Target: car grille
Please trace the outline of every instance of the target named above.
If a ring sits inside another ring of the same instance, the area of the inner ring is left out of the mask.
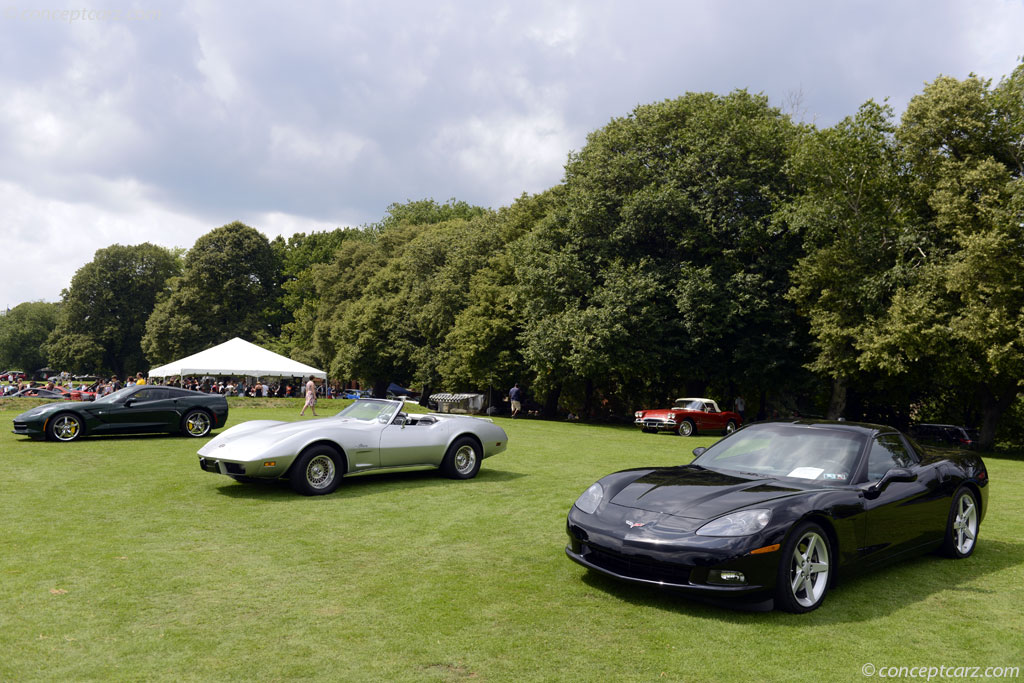
[[[13,429],[14,433],[19,434],[28,434],[28,427],[27,423],[22,422],[14,421],[13,425]]]
[[[645,418],[643,421],[643,426],[650,428],[661,428],[667,426],[675,427],[675,423],[671,420],[658,418]]]
[[[586,560],[596,566],[618,575],[632,578],[676,584],[687,584],[689,580],[689,571],[686,567],[666,565],[662,563],[619,554],[585,545],[583,555]]]

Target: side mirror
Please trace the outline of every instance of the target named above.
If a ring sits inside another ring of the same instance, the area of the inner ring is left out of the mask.
[[[132,398],[127,398],[124,402],[123,406],[127,408],[132,406],[136,399]]]
[[[887,488],[890,483],[897,482],[912,482],[917,480],[917,475],[907,468],[893,468],[886,472],[879,481],[865,490],[865,494],[867,498],[872,499],[876,498]]]
[[[695,457],[698,457],[704,453],[707,449],[706,447],[695,447],[692,452]]]

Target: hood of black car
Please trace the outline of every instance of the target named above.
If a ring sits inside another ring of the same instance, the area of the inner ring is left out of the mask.
[[[702,520],[712,519],[736,509],[755,505],[805,492],[806,489],[793,487],[768,479],[755,479],[733,476],[697,467],[688,466],[655,470],[641,476],[614,495],[610,502],[620,506]]]

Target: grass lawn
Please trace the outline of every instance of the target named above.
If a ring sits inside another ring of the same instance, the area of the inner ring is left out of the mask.
[[[334,495],[308,498],[294,494],[285,483],[246,485],[200,470],[195,453],[201,441],[165,436],[89,438],[70,444],[31,441],[11,434],[10,419],[30,403],[0,404],[0,680],[152,679],[183,680],[320,678],[339,680],[684,680],[863,680],[862,666],[1024,666],[1024,461],[989,456],[990,507],[974,557],[963,562],[924,557],[849,581],[831,592],[823,608],[807,615],[744,612],[700,604],[672,594],[624,585],[588,573],[565,557],[565,514],[579,493],[600,476],[624,467],[689,463],[691,449],[716,438],[642,434],[635,429],[499,418],[510,437],[509,451],[485,461],[477,479],[462,482],[423,472],[349,478]],[[230,424],[251,419],[297,419],[302,400],[232,400]],[[345,403],[320,402],[332,414]]]

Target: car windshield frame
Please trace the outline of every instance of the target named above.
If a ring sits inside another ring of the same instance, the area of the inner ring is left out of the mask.
[[[104,396],[98,396],[92,403],[117,403],[121,402],[136,391],[139,388],[147,385],[130,385]]]
[[[871,440],[868,434],[846,429],[831,429],[827,426],[796,425],[789,423],[766,423],[749,426],[715,443],[694,460],[691,464],[726,474],[737,474],[761,478],[795,480],[818,485],[848,485],[855,484],[865,452]]]
[[[348,419],[369,423],[379,422],[384,424],[389,423],[405,403],[386,399],[372,399],[361,398],[355,400],[335,415],[335,418]]]
[[[686,399],[674,401],[673,410],[687,410],[700,412],[704,412],[705,402],[698,399]]]

